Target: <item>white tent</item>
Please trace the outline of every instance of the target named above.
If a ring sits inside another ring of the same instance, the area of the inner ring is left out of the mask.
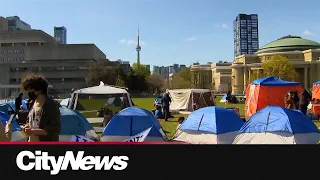
[[[90,95],[118,95],[122,94],[122,95],[127,97],[130,108],[132,105],[133,107],[132,102],[130,96],[126,89],[112,86],[106,85],[102,82],[101,81],[99,86],[90,87],[77,90],[73,92],[71,96],[71,100],[69,103],[68,108],[75,110],[77,106],[78,98],[79,100],[79,95],[83,94]]]
[[[193,103],[197,104],[199,108],[210,106],[214,106],[214,97],[211,90],[209,89],[176,89],[174,90],[169,90],[170,96],[172,101],[170,105],[170,111],[193,111]]]

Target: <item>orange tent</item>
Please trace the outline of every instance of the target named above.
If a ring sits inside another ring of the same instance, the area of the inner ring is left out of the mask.
[[[290,91],[298,91],[299,95],[302,91],[302,87],[301,83],[297,82],[295,82],[285,81],[276,77],[271,76],[264,78],[258,79],[249,84],[246,90],[245,114],[245,117],[248,118],[255,113],[261,109],[269,105],[284,107],[284,98],[286,94]]]
[[[312,94],[312,98],[315,99],[320,100],[320,81],[313,83]]]

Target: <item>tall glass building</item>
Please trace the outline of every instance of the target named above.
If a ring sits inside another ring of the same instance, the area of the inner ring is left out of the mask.
[[[251,15],[243,14],[239,14],[236,18],[233,23],[234,27],[234,56],[236,57],[240,55],[249,54],[254,54],[258,51],[259,47],[258,23],[258,15],[256,14],[249,14]]]
[[[54,27],[54,38],[61,44],[67,44],[67,30],[66,28],[62,26],[63,27]]]

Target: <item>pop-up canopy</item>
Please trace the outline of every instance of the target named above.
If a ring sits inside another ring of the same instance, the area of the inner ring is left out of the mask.
[[[130,100],[130,95],[127,91],[126,89],[112,86],[106,85],[102,82],[101,81],[99,86],[90,87],[77,90],[72,93],[71,98],[68,104],[68,108],[75,110],[76,110],[77,104],[80,96],[85,97],[82,99],[87,99],[91,100],[97,99],[94,97],[98,97],[105,96],[109,98],[107,99],[112,98],[119,97],[127,106],[131,107],[132,105],[131,98]],[[105,99],[104,99],[104,100],[108,101]]]

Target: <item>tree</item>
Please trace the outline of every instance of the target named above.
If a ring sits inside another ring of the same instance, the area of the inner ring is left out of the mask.
[[[259,74],[259,70],[252,70],[251,74],[250,72],[250,77],[249,81],[252,82],[257,79],[262,78],[262,76],[265,76],[263,74]]]
[[[264,68],[264,76],[275,76],[282,79],[290,81],[293,81],[297,79],[298,75],[293,64],[287,58],[283,56],[277,55],[275,55],[269,60],[262,63],[262,68]]]
[[[170,85],[171,83],[171,88],[176,89],[186,89],[191,88],[192,83],[191,82],[191,73],[190,68],[185,68],[183,69],[175,75],[174,74],[173,80],[172,78]]]
[[[141,64],[133,63],[132,68],[133,73],[138,76],[140,76],[149,77],[150,75],[150,71],[151,70],[147,69],[146,65]]]
[[[88,70],[89,68],[88,74],[86,80],[88,86],[94,86],[99,85],[100,80],[101,81],[109,85],[115,85],[118,75],[122,75],[123,74],[120,66],[111,64],[110,61],[91,61],[88,66],[89,66]]]
[[[159,74],[157,73],[153,73],[153,75],[152,73],[148,79],[147,78],[148,85],[152,92],[156,92],[156,93],[160,92],[164,90],[164,87],[166,82],[164,78]]]
[[[123,76],[122,78],[119,74],[116,79],[116,84],[114,85],[121,87],[126,87],[126,83],[123,79]]]

